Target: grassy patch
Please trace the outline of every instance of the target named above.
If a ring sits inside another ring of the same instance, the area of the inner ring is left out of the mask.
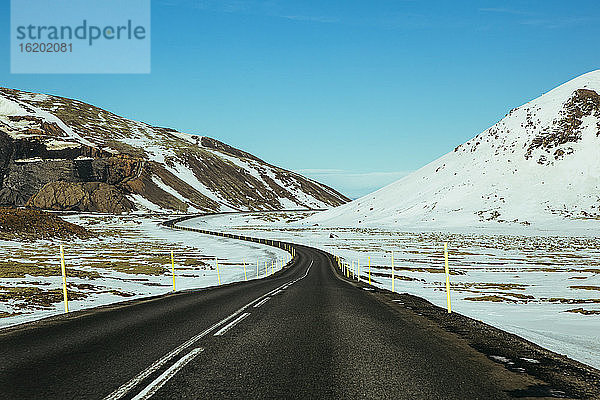
[[[133,263],[129,261],[115,260],[116,261],[102,262],[95,262],[92,264],[95,268],[99,268],[110,269],[120,272],[130,274],[161,275],[165,273],[167,269],[164,265],[153,263],[145,262]]]
[[[567,310],[564,312],[577,313],[585,315],[600,315],[600,311],[598,310],[586,310],[582,308],[579,308],[575,309]]]
[[[600,291],[600,286],[582,285],[573,285],[575,286],[570,286],[571,289],[580,289],[585,290]]]
[[[464,300],[473,301],[478,301],[497,302],[511,302],[516,304],[517,300],[510,298],[502,296],[496,295],[485,295],[487,296],[472,297],[468,297],[464,298]]]
[[[577,299],[557,298],[551,298],[546,300],[553,303],[572,304],[596,304],[600,303],[600,299]]]
[[[17,313],[12,313],[8,312],[0,311],[0,318],[6,318],[15,316],[20,315],[23,313],[15,312]]]
[[[464,285],[477,289],[484,290],[488,289],[499,290],[525,290],[529,285],[518,284],[510,283],[469,283]]]
[[[27,308],[31,308],[44,309],[51,308],[53,304],[59,303],[63,301],[63,294],[62,289],[54,289],[46,290],[36,287],[0,287],[0,302],[5,302],[10,300],[14,301],[15,307],[22,309]],[[68,300],[79,300],[88,296],[84,293],[77,291],[70,290],[68,293]]]
[[[0,278],[21,278],[27,276],[61,276],[61,269],[60,265],[52,266],[41,266],[37,263],[24,263],[8,261],[0,262]],[[67,267],[67,277],[76,277],[86,279],[95,279],[101,277],[96,271],[85,271]]]
[[[202,267],[207,265],[206,263],[198,259],[194,258],[187,258],[180,262],[180,266],[181,265],[193,267]]]

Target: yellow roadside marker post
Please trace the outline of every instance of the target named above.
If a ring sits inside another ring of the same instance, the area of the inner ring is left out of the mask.
[[[173,288],[173,292],[177,291],[176,290],[175,281],[175,277],[174,260],[174,253],[175,252],[171,251],[171,255],[172,271]]]
[[[395,290],[394,285],[394,274],[395,276],[394,267],[394,253],[392,250],[391,261],[391,265],[392,273],[391,271],[392,283],[392,292],[396,291]]]
[[[271,261],[271,275],[273,275],[274,271],[273,266],[274,268],[274,261]]]
[[[371,270],[370,257],[368,257],[368,277],[369,285],[371,285]]]
[[[445,241],[444,246],[444,250],[445,270],[446,280],[447,302],[447,307],[448,313],[451,313],[451,306],[450,289],[449,276],[448,255],[447,244]]]
[[[267,261],[264,262],[265,268],[265,277],[269,276],[268,275],[268,270]]]
[[[220,274],[218,260],[216,256],[215,258],[216,267],[218,278],[218,284],[221,285]]]
[[[360,274],[360,259],[357,259],[357,273],[358,271],[357,278],[357,279],[359,283],[361,279]]]
[[[245,281],[247,281],[246,263],[244,259],[243,260],[244,273]]]
[[[64,258],[64,251],[62,243],[60,246],[61,267],[62,277],[63,287],[63,291],[64,303],[65,313],[69,313],[68,302],[67,290],[66,275],[66,270]]]
[[[256,266],[256,277],[259,277],[259,260],[257,257]]]

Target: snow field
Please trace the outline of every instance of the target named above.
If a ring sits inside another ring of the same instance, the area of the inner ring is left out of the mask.
[[[284,250],[259,244],[170,229],[159,225],[166,218],[158,218],[134,216],[122,217],[91,215],[75,215],[64,218],[72,222],[77,223],[101,234],[99,239],[64,241],[68,288],[70,295],[69,306],[70,312],[131,299],[163,294],[172,291],[171,257],[170,252],[174,251],[176,290],[194,289],[219,285],[216,264],[218,259],[221,284],[244,280],[244,262],[247,280],[265,277],[264,263],[284,265],[290,255]],[[0,317],[0,328],[34,320],[64,312],[62,293],[62,279],[60,271],[59,242],[41,241],[29,243],[0,241],[0,253],[5,261],[26,267],[28,263],[45,268],[43,274],[8,277],[0,275]],[[28,293],[33,289],[41,292]],[[257,261],[260,268],[257,276]]]

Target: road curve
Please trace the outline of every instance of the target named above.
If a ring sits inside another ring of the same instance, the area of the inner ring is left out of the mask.
[[[472,399],[542,398],[553,394],[568,397],[561,391],[536,391],[531,388],[546,388],[545,383],[527,374],[510,371],[474,349],[458,335],[446,331],[430,320],[384,298],[363,285],[346,280],[336,271],[331,254],[310,247],[293,245],[296,256],[288,267],[268,278],[170,294],[62,315],[0,331],[0,399],[128,399],[319,398]],[[256,241],[261,239],[221,234],[231,238]],[[280,247],[280,241],[269,243]]]

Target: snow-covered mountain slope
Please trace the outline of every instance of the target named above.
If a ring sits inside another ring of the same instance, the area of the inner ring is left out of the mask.
[[[315,215],[303,221],[308,224],[348,226],[373,226],[456,227],[489,225],[497,222],[527,225],[533,223],[563,222],[567,219],[600,219],[600,70],[585,74],[564,84],[532,101],[510,111],[501,121],[447,154],[400,180],[371,194],[347,204]]]
[[[303,208],[327,208],[345,203],[349,200],[331,188],[297,174],[269,164],[250,154],[210,138],[183,133],[123,118],[104,110],[79,101],[59,97],[0,88],[0,204],[21,206],[26,204],[35,207],[49,209],[114,212],[140,211],[186,211],[269,210]]]

